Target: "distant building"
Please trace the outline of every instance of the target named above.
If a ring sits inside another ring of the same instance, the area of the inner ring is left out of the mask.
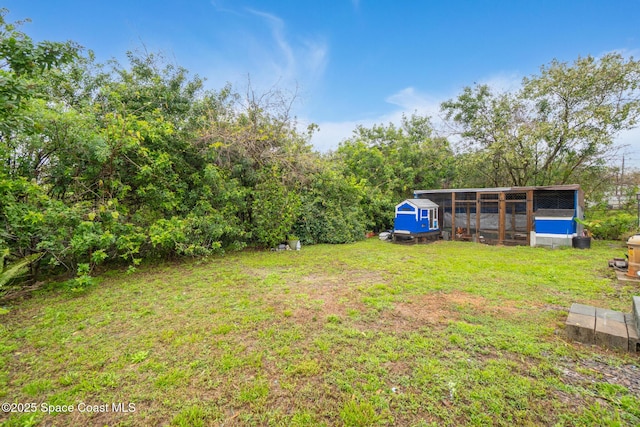
[[[610,191],[605,193],[603,199],[609,209],[622,209],[626,207],[631,203],[636,203],[636,198],[635,194],[638,186],[632,185],[619,185],[615,191]]]

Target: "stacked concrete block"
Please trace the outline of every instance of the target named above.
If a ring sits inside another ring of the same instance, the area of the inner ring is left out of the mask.
[[[628,350],[633,353],[636,352],[640,353],[640,340],[638,332],[638,327],[636,326],[636,322],[634,316],[630,314],[625,314],[625,318],[627,326],[628,338]]]
[[[640,353],[640,296],[634,296],[633,299],[632,309],[632,313],[626,317],[629,337],[629,352],[636,352]]]
[[[631,314],[575,303],[571,306],[566,323],[566,331],[569,338],[576,341],[589,344],[594,344],[614,349],[619,349],[632,352],[640,352],[640,340],[638,332],[640,328],[640,297],[633,297],[633,309]]]
[[[621,349],[628,350],[628,333],[624,313],[606,309],[596,308],[595,343],[597,345],[615,349]]]
[[[566,323],[566,331],[570,339],[584,343],[593,344],[595,341],[595,334],[596,312],[595,307],[574,303],[571,307]]]

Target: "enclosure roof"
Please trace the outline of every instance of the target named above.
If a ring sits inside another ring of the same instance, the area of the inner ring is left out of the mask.
[[[437,204],[428,199],[406,199],[406,200],[397,205],[396,207],[400,206],[405,203],[409,203],[415,206],[420,209],[438,208]]]
[[[473,188],[451,189],[420,190],[414,190],[414,195],[427,194],[461,193],[469,193],[478,192],[482,193],[493,192],[519,192],[531,190],[556,191],[568,190],[571,191],[580,190],[580,186],[577,184],[572,184],[568,185],[533,186],[521,187],[506,187],[484,188]]]

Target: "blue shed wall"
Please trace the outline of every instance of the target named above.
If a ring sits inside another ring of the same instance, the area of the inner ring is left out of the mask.
[[[429,228],[429,219],[427,218],[420,220],[416,220],[415,214],[402,214],[398,213],[394,220],[394,231],[408,231],[412,233],[419,233],[431,231]]]
[[[405,203],[398,207],[398,210],[402,211],[406,211],[407,213],[412,212],[415,216],[416,209],[414,206],[408,203]]]
[[[535,229],[536,233],[550,234],[567,235],[571,235],[576,233],[576,222],[572,219],[543,219],[537,218],[535,221]]]

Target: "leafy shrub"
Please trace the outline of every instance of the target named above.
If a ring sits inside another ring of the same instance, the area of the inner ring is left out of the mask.
[[[286,188],[282,183],[282,176],[274,167],[270,172],[263,175],[263,181],[258,184],[255,189],[251,212],[253,225],[252,229],[253,235],[258,243],[266,247],[272,247],[285,240],[292,228],[298,216],[300,205],[300,196]]]
[[[610,211],[605,214],[603,218],[592,219],[592,222],[596,223],[598,227],[593,227],[591,230],[594,238],[599,239],[615,240],[623,238],[638,229],[638,221],[637,216],[626,212],[612,212]]]
[[[220,240],[224,233],[224,227],[220,225],[221,218],[213,215],[205,216],[190,215],[185,218],[172,217],[171,219],[160,219],[149,227],[149,238],[152,246],[161,256],[176,255],[197,256],[208,255],[220,250],[222,246]]]
[[[301,213],[294,227],[294,231],[303,244],[332,243],[348,243],[364,238],[365,217],[361,207],[362,189],[352,181],[346,179],[337,172],[329,170],[314,176],[309,189],[301,195]]]
[[[94,284],[94,279],[90,275],[90,265],[87,263],[82,263],[78,265],[77,276],[73,279],[69,280],[65,283],[68,289],[75,292],[79,292],[84,290],[90,286]]]

